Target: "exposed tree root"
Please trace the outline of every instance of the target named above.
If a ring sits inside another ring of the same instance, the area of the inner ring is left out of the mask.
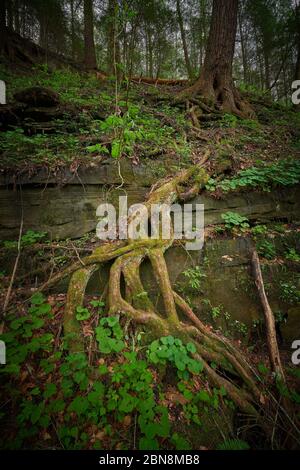
[[[100,263],[113,260],[110,272],[108,295],[108,302],[109,314],[122,313],[126,315],[136,323],[145,325],[154,336],[162,336],[170,334],[180,338],[185,342],[192,341],[197,349],[197,358],[203,362],[206,373],[213,386],[223,386],[232,400],[245,412],[257,413],[253,404],[259,395],[253,374],[242,356],[229,341],[220,338],[201,322],[182,298],[173,291],[164,257],[165,250],[172,245],[173,240],[163,240],[159,238],[155,240],[151,239],[120,241],[105,244],[95,249],[92,254],[82,259],[84,268],[78,261],[65,270],[61,275],[56,275],[42,287],[47,288],[64,276],[72,274],[66,302],[64,325],[65,334],[73,334],[73,338],[69,344],[72,351],[82,350],[83,346],[75,316],[76,307],[82,304],[87,283],[91,275]],[[182,171],[173,178],[151,192],[145,204],[148,210],[153,203],[160,203],[171,204],[177,201],[184,201],[198,193],[207,181],[208,176],[201,166],[197,166]],[[141,263],[147,258],[150,260],[154,275],[161,291],[164,307],[164,312],[158,312],[151,301],[142,283],[139,272]],[[221,368],[239,376],[244,383],[244,387],[240,388],[212,369],[208,364],[216,359]],[[180,322],[177,309],[181,310],[187,321]],[[125,283],[125,299],[121,292],[121,280],[122,276]],[[207,153],[201,163],[209,157]],[[132,219],[140,215],[133,214]]]
[[[107,304],[109,315],[122,314],[128,317],[136,324],[143,325],[151,337],[159,337],[169,335],[180,338],[184,343],[192,342],[196,348],[195,358],[202,362],[209,387],[223,387],[226,391],[227,397],[233,401],[239,410],[254,417],[263,425],[262,414],[262,405],[268,404],[268,408],[273,408],[267,396],[260,391],[257,375],[244,356],[230,340],[215,333],[198,318],[184,299],[173,290],[164,257],[165,251],[173,244],[172,236],[169,240],[144,238],[136,240],[118,241],[103,244],[95,249],[92,254],[73,264],[60,274],[56,276],[42,286],[42,289],[48,288],[63,277],[72,274],[68,291],[64,320],[64,334],[70,337],[69,348],[74,352],[83,351],[84,345],[80,332],[80,328],[75,316],[77,306],[82,305],[87,284],[93,272],[103,263],[111,261],[108,289]],[[145,205],[149,209],[152,203],[171,204],[194,196],[206,183],[208,176],[202,167],[199,165],[182,171],[151,191]],[[158,310],[153,304],[142,282],[140,275],[141,264],[145,259],[149,260],[163,300],[163,309]],[[139,220],[140,214],[135,212],[128,221]],[[213,361],[218,364],[217,369],[213,369],[210,365]],[[156,228],[160,234],[161,223]],[[208,158],[208,154],[202,159],[203,163]],[[121,288],[121,284],[125,284],[125,292]]]
[[[231,113],[243,118],[253,118],[255,114],[250,104],[244,99],[242,97],[232,81],[231,79],[226,81],[210,77],[206,80],[201,76],[193,85],[179,92],[174,99],[175,104],[185,103],[185,102],[189,101],[198,106],[202,113],[202,119],[217,119],[220,112]]]

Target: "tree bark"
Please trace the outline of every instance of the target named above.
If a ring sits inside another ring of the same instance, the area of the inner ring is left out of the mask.
[[[297,58],[295,72],[295,80],[300,80],[300,5],[298,5],[296,11],[296,15],[297,35],[296,40],[297,48]]]
[[[84,64],[87,69],[96,69],[97,67],[95,49],[93,27],[94,29],[93,16],[93,0],[84,0]]]
[[[300,4],[296,6],[295,13],[295,19],[296,33],[295,44],[297,52],[297,56],[294,74],[294,80],[300,80]],[[295,104],[293,108],[300,112],[300,104]]]
[[[176,8],[178,20],[181,36],[183,48],[186,67],[189,79],[193,78],[193,73],[190,61],[189,56],[186,38],[184,27],[182,14],[180,6],[180,0],[176,0]]]
[[[0,0],[0,50],[1,54],[5,49],[6,41],[6,0],[2,0],[1,2]]]
[[[214,0],[209,36],[204,64],[199,78],[196,83],[178,95],[177,100],[181,101],[197,95],[202,95],[204,99],[215,105],[225,112],[234,113],[242,117],[246,116],[253,115],[253,112],[248,104],[242,100],[234,85],[232,75],[232,65],[234,53],[237,24],[238,0]]]
[[[7,27],[11,30],[13,30],[13,7],[12,0],[8,0],[10,1],[6,1],[6,5],[7,19]]]
[[[70,0],[71,19],[71,52],[72,58],[74,61],[75,57],[75,19],[74,4],[74,0]]]
[[[15,0],[14,3],[14,28],[16,32],[16,33],[20,34],[20,21],[19,0]]]
[[[240,35],[241,47],[242,58],[243,70],[243,78],[245,83],[247,83],[247,78],[248,74],[247,71],[248,71],[246,54],[245,39],[243,30],[242,25],[242,16],[239,12],[238,19],[239,31]]]
[[[118,65],[120,62],[120,47],[118,35],[117,13],[118,5],[116,0],[109,0],[108,9],[108,27],[107,50],[107,66],[109,75],[119,76]]]

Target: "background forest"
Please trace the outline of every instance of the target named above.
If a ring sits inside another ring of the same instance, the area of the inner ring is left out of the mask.
[[[300,449],[300,309],[300,105],[292,96],[300,97],[292,82],[300,80],[300,2],[291,0],[0,0],[0,240],[0,347],[5,347],[5,361],[0,355],[0,447],[7,449],[190,450]],[[150,219],[152,204],[188,206],[192,226],[189,234],[177,239],[171,229],[168,239],[160,237],[162,226],[173,225],[172,215]],[[111,238],[99,238],[96,227],[110,219],[97,208],[109,201],[118,212],[120,196],[127,196],[128,206],[145,202],[146,221],[137,209],[123,219]],[[204,207],[204,248],[189,251],[185,242],[199,230],[193,224]],[[145,227],[149,234],[118,236],[127,223]]]
[[[2,0],[0,7],[0,29],[5,24],[23,37],[31,39],[48,51],[52,51],[92,68],[97,67],[110,75],[122,74],[126,76],[141,75],[153,78],[196,78],[203,64],[208,37],[212,5],[212,0],[146,0],[142,1],[92,0],[50,0],[46,1],[34,0]],[[300,50],[299,2],[292,0],[242,0],[239,5],[237,33],[233,75],[238,84],[248,88],[270,91],[275,98],[288,101],[290,94],[290,87],[293,79],[299,78]]]

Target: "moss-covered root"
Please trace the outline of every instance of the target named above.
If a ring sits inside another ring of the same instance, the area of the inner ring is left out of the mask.
[[[76,317],[76,310],[78,306],[82,306],[84,299],[85,292],[87,284],[93,272],[97,269],[97,265],[92,265],[79,269],[73,273],[69,284],[65,308],[63,325],[64,329],[64,334],[68,341],[68,345],[70,352],[80,352],[84,351],[84,342],[81,333],[80,325]]]
[[[147,333],[152,337],[159,337],[169,335],[177,336],[186,342],[191,341],[195,344],[199,361],[203,361],[210,386],[224,386],[229,396],[241,410],[255,415],[255,411],[252,402],[258,403],[259,394],[255,382],[255,376],[242,357],[229,342],[221,339],[204,325],[182,298],[173,291],[164,257],[164,252],[172,243],[172,236],[170,240],[152,239],[129,240],[125,242],[115,242],[99,247],[88,257],[84,258],[84,266],[77,267],[71,278],[66,303],[64,323],[65,334],[72,334],[72,338],[69,344],[71,351],[84,351],[84,345],[80,333],[80,327],[75,317],[76,308],[83,303],[84,295],[88,280],[99,264],[105,261],[113,260],[109,277],[107,302],[110,315],[121,313],[127,315],[134,323],[145,325]],[[146,203],[148,209],[152,203],[169,204],[182,200],[186,200],[202,188],[206,181],[208,176],[201,166],[196,166],[180,172],[173,178],[151,192]],[[155,278],[159,286],[164,304],[164,312],[158,312],[151,301],[141,281],[139,270],[142,262],[146,257],[150,260]],[[245,390],[230,382],[223,374],[225,370],[233,372],[243,380]],[[220,371],[214,371],[208,364],[216,359],[220,366]],[[187,321],[180,323],[177,308],[184,313]],[[123,297],[121,286],[125,282],[125,296]],[[138,213],[132,215],[131,220],[139,217]],[[208,159],[208,153],[203,158]]]

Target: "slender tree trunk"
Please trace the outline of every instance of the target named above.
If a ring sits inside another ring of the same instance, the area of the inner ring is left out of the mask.
[[[299,41],[298,50],[297,59],[295,71],[295,80],[300,80],[300,39],[299,37]]]
[[[146,32],[148,55],[148,76],[151,78],[153,78],[153,47],[151,35],[151,32],[148,28]]]
[[[295,15],[296,13],[296,20],[297,30],[296,37],[297,57],[295,71],[294,79],[296,80],[300,80],[300,5],[297,5]],[[294,105],[296,110],[300,111],[300,104]]]
[[[199,78],[194,85],[185,90],[178,95],[176,101],[181,101],[197,94],[201,95],[205,100],[226,112],[233,113],[244,117],[253,115],[253,112],[248,104],[242,100],[234,85],[232,75],[232,65],[234,53],[237,24],[238,0],[214,0],[209,36],[204,64]]]
[[[0,32],[3,31],[6,25],[6,0],[1,0],[0,3]]]
[[[176,0],[176,6],[178,22],[180,29],[181,36],[184,55],[187,72],[190,79],[193,78],[193,73],[189,57],[188,49],[187,44],[185,31],[184,27],[182,14],[180,6],[180,0]]]
[[[13,7],[12,0],[7,0],[9,1],[6,1],[7,21],[7,25],[9,29],[13,30]]]
[[[268,49],[264,47],[263,54],[264,58],[265,74],[265,89],[268,90],[269,90],[271,86],[270,76],[270,72],[269,55],[267,50]]]
[[[120,47],[118,35],[118,26],[117,21],[118,3],[114,0],[109,0],[108,9],[108,25],[107,48],[107,63],[108,73],[115,76],[119,75],[117,64],[121,63],[120,62]]]
[[[300,3],[297,7],[296,12],[296,23],[298,27],[297,32],[297,58],[295,70],[295,80],[300,80]]]
[[[238,17],[238,21],[239,29],[241,44],[242,61],[243,67],[243,79],[246,84],[247,82],[247,60],[246,55],[245,40],[243,31],[242,27],[242,23],[241,14],[239,14]]]
[[[40,28],[39,33],[39,42],[40,46],[44,48],[46,51],[48,48],[48,19],[47,8],[43,4],[39,13],[39,24]]]
[[[14,3],[14,28],[17,33],[20,34],[20,17],[19,4],[19,0],[15,0]]]
[[[95,49],[94,39],[94,35],[93,28],[94,30],[93,15],[93,0],[84,0],[84,61],[86,69],[96,69],[97,67]]]
[[[70,0],[71,18],[71,52],[72,58],[74,61],[75,57],[75,19],[74,4],[74,0]]]
[[[1,54],[3,50],[4,52],[6,41],[6,2],[7,1],[3,0],[1,1],[0,2],[0,52]]]

